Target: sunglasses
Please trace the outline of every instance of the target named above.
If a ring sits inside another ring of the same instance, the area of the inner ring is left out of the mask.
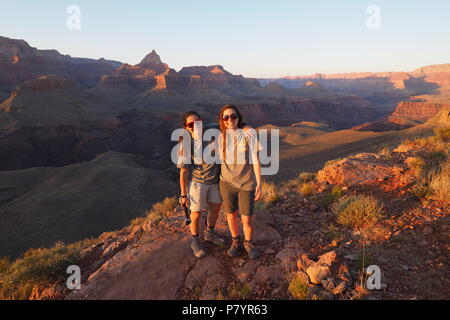
[[[192,129],[194,128],[195,122],[190,122],[186,124],[186,127]],[[203,121],[201,120],[195,120],[198,121]]]
[[[228,121],[230,119],[234,120],[238,119],[238,116],[236,114],[233,114],[224,116],[223,117],[222,119],[225,121]]]

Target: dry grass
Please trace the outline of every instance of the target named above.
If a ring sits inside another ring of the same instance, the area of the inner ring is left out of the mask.
[[[156,223],[160,222],[163,219],[174,215],[175,210],[178,205],[178,200],[174,197],[167,197],[162,201],[154,204],[151,209],[146,212],[146,216],[137,218],[131,221],[130,225],[139,225],[143,224],[147,222]]]
[[[429,197],[432,193],[432,191],[430,187],[425,183],[420,183],[416,185],[415,185],[412,190],[413,194],[419,199],[425,199]]]
[[[300,181],[305,182],[307,182],[312,181],[316,179],[316,173],[306,172],[301,172],[298,177]]]
[[[306,300],[308,298],[308,294],[309,284],[301,278],[299,277],[294,277],[290,282],[288,289],[289,293],[296,299],[302,300]]]
[[[280,201],[281,199],[281,193],[275,183],[270,181],[263,181],[262,184],[262,188],[261,201],[272,204]]]
[[[314,183],[310,182],[304,182],[306,183],[302,183],[298,189],[298,191],[302,196],[307,197],[311,196],[311,195],[315,194],[315,188]]]
[[[334,204],[333,203],[332,210],[337,216],[337,220],[340,224],[361,230],[374,226],[383,216],[384,208],[383,203],[372,196],[362,195],[358,195],[356,196],[352,196],[348,198],[342,199]]]
[[[450,128],[435,128],[434,131],[436,140],[446,142],[450,142]]]
[[[252,293],[250,286],[246,283],[243,284],[239,283],[237,284],[231,284],[228,288],[227,293],[228,291],[228,298],[232,300],[246,300],[250,298]]]
[[[392,158],[392,151],[391,147],[385,146],[386,147],[382,147],[378,152],[378,156],[379,155],[383,157],[388,160],[391,160]]]
[[[6,264],[6,260],[2,259],[3,263],[3,269],[0,274],[0,300],[27,300],[34,285],[47,285],[53,282],[66,279],[67,275],[66,271],[68,266],[79,264],[80,254],[82,251],[95,243],[95,240],[84,240],[79,242],[68,245],[59,242],[50,248],[31,249],[24,253],[22,257],[11,263]]]
[[[1,274],[7,271],[11,264],[11,263],[8,257],[2,257],[4,258],[0,258],[0,274]]]
[[[343,192],[341,187],[337,186],[333,186],[331,192],[327,193],[321,201],[321,206],[322,204],[323,209],[327,210],[332,203],[333,203],[341,197]]]
[[[434,134],[436,135],[403,142],[421,148],[421,151],[417,152],[416,157],[408,163],[417,178],[418,182],[416,186],[412,189],[413,194],[420,199],[432,197],[438,200],[447,201],[450,197],[450,169],[449,159],[450,157],[449,151],[450,133],[450,128],[434,128]]]
[[[448,159],[442,166],[439,170],[431,175],[430,184],[430,188],[433,195],[437,200],[450,201],[450,162]]]

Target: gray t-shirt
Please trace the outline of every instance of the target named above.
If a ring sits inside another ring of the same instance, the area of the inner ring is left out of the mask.
[[[244,191],[251,191],[255,189],[257,184],[256,177],[254,171],[252,157],[257,156],[257,152],[263,149],[257,138],[256,130],[252,128],[244,129],[246,130],[239,129],[234,131],[230,130],[227,131],[225,150],[226,149],[225,157],[223,151],[223,132],[219,137],[218,144],[218,148],[221,161],[221,174],[220,179],[224,182],[237,189]]]
[[[215,163],[209,164],[204,162],[204,160],[202,164],[196,164],[194,159],[195,155],[194,150],[194,140],[192,140],[190,163],[183,163],[184,157],[180,157],[180,160],[177,166],[180,169],[189,169],[189,180],[195,182],[206,184],[215,184],[219,182],[220,172],[220,164]],[[216,149],[215,146],[216,146],[215,142],[202,141],[202,155],[206,148],[211,148],[211,154],[215,155],[214,154]]]

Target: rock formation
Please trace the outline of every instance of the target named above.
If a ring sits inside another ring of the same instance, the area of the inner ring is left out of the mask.
[[[421,122],[425,122],[435,116],[442,108],[450,106],[450,103],[446,104],[425,102],[400,102],[395,110],[390,117],[395,118],[399,118],[407,120],[411,120]]]

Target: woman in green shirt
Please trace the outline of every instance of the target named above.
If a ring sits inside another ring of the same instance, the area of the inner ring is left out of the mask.
[[[233,257],[237,256],[241,247],[239,235],[238,213],[240,213],[243,226],[245,240],[244,247],[250,258],[255,259],[259,256],[259,252],[253,245],[254,213],[254,202],[260,198],[261,194],[261,167],[258,154],[261,148],[257,138],[256,130],[244,123],[243,116],[235,106],[231,105],[226,105],[220,110],[219,117],[219,125],[221,133],[218,140],[219,151],[221,160],[221,171],[219,188],[223,199],[223,209],[226,215],[229,228],[233,239],[231,246],[227,254]]]

